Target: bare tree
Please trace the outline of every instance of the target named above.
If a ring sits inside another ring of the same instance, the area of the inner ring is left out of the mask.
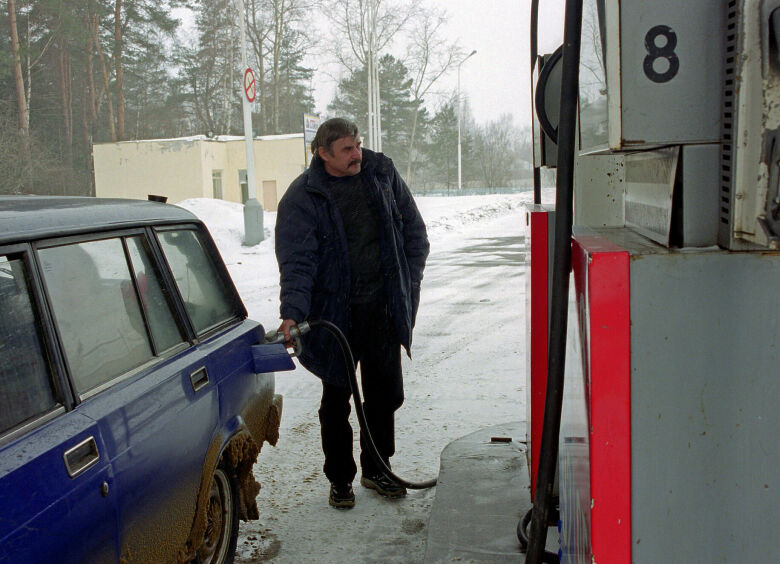
[[[595,4],[587,6],[584,10],[582,25],[582,41],[589,43],[589,49],[583,49],[583,55],[580,62],[581,67],[588,72],[580,72],[580,95],[585,103],[589,103],[606,94],[606,85],[605,80],[606,74],[603,56],[603,47],[598,14]]]
[[[378,64],[382,51],[386,49],[399,31],[403,29],[411,18],[419,13],[420,0],[400,0],[396,2],[381,0],[331,0],[327,13],[331,22],[334,35],[334,57],[350,74],[362,65],[368,69],[367,76],[369,104],[369,131],[377,131],[381,147],[381,127],[378,119],[376,130],[371,125],[377,117],[373,114],[372,107],[378,110],[380,97],[378,90]]]
[[[412,75],[413,113],[406,176],[406,181],[411,184],[418,120],[421,106],[425,98],[439,79],[456,65],[462,54],[457,43],[448,43],[442,39],[441,29],[447,20],[446,14],[443,10],[427,9],[421,9],[411,32],[406,64]]]
[[[313,0],[248,0],[246,17],[248,37],[253,49],[257,72],[256,76],[259,86],[260,120],[264,127],[275,133],[281,132],[281,118],[286,103],[283,99],[285,83],[288,82],[288,70],[283,68],[285,60],[293,54],[296,59],[302,59],[311,45],[305,34],[301,32],[307,12],[313,7]]]
[[[527,139],[529,132],[514,127],[511,114],[504,114],[497,119],[477,128],[475,139],[474,155],[479,166],[484,186],[489,189],[507,187],[511,181],[516,180],[519,176],[523,161],[527,154],[527,148],[523,148],[523,139]]]

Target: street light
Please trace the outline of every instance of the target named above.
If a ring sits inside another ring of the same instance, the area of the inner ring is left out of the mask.
[[[457,98],[458,110],[457,115],[458,137],[458,191],[462,191],[461,151],[461,111],[460,88],[460,69],[462,64],[477,52],[475,49],[458,64],[457,71]]]

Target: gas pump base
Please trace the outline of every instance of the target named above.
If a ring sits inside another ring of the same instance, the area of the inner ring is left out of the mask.
[[[531,507],[529,474],[526,460],[526,422],[512,422],[502,425],[488,427],[451,442],[442,450],[439,478],[428,527],[428,533],[424,563],[428,564],[458,561],[468,562],[521,563],[525,561],[525,554],[521,553],[516,533],[517,523]],[[547,540],[547,551],[558,553],[558,533],[550,529]]]

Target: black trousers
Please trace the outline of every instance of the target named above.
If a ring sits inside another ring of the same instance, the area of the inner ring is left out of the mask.
[[[349,342],[356,365],[358,365],[363,397],[363,405],[369,429],[380,454],[387,465],[395,451],[394,432],[394,413],[402,404],[404,399],[401,366],[401,348],[387,311],[386,304],[382,301],[368,304],[351,304],[350,309],[351,324]],[[332,483],[351,483],[355,477],[357,469],[353,455],[353,434],[349,419],[351,409],[350,402],[351,390],[323,383],[323,393],[319,412],[323,451],[325,456],[324,473]],[[360,462],[363,475],[372,476],[380,472],[370,453],[365,437],[361,434],[361,447]]]

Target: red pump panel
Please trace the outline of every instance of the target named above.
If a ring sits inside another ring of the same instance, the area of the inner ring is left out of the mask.
[[[546,392],[549,320],[548,300],[550,283],[550,250],[552,242],[550,232],[553,222],[553,212],[547,207],[536,205],[529,208],[528,216],[530,259],[530,270],[528,278],[527,309],[527,329],[528,373],[528,431],[530,459],[531,487],[531,499],[534,499],[537,477],[539,455],[542,433]]]
[[[595,235],[575,236],[572,260],[578,309],[579,331],[569,332],[569,338],[578,334],[584,372],[583,385],[567,380],[570,391],[575,388],[585,397],[564,399],[564,428],[567,419],[576,418],[582,413],[577,406],[581,402],[586,407],[587,427],[587,460],[583,461],[568,444],[565,433],[562,446],[561,470],[562,562],[622,563],[631,561],[631,458],[630,369],[630,286],[629,255],[623,248]],[[587,523],[587,531],[583,539],[581,523]],[[576,506],[572,511],[572,500]]]

